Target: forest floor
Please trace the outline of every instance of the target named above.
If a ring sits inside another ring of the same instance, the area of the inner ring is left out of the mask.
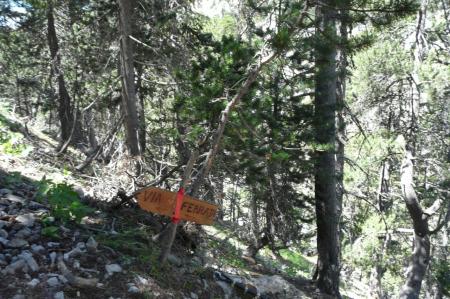
[[[160,265],[158,261],[160,246],[151,238],[160,231],[167,219],[141,210],[133,202],[116,209],[112,208],[120,177],[92,168],[89,175],[77,172],[74,167],[83,161],[84,155],[72,149],[62,156],[56,153],[57,142],[39,129],[3,109],[0,113],[0,298],[185,298],[254,298],[237,287],[240,283],[251,289],[255,285],[258,293],[271,298],[322,298],[310,281],[301,277],[309,277],[314,266],[314,258],[308,258],[296,252],[287,250],[276,256],[267,251],[262,251],[255,261],[242,257],[244,245],[238,237],[239,228],[223,222],[202,228],[200,241],[193,243],[178,235],[167,265]],[[67,189],[65,184],[73,185],[77,193],[76,197]],[[75,199],[76,204],[67,207],[67,201]],[[53,191],[46,196],[41,196],[44,189]],[[79,222],[70,220],[85,215]]]

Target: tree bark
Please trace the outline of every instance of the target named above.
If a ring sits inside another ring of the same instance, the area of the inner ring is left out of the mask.
[[[338,206],[339,205],[336,194],[336,164],[335,158],[336,126],[335,122],[337,77],[336,70],[336,31],[334,1],[328,0],[316,5],[316,37],[315,56],[316,60],[315,89],[315,108],[314,125],[316,137],[315,168],[315,196],[317,231],[317,248],[318,252],[317,275],[317,286],[323,292],[329,295],[340,298],[339,287],[339,269]]]
[[[61,134],[62,144],[70,140],[71,145],[83,141],[81,127],[79,122],[74,122],[74,115],[71,103],[71,99],[66,87],[66,85],[61,67],[61,58],[55,26],[53,2],[49,0],[47,8],[47,36],[49,49],[51,57],[51,68],[53,76],[55,76],[58,84],[58,115],[61,126]]]
[[[419,298],[422,281],[425,275],[430,259],[430,245],[428,221],[428,217],[424,214],[421,206],[419,202],[413,186],[413,158],[411,152],[407,151],[401,167],[401,186],[404,200],[413,223],[414,235],[414,248],[407,272],[407,278],[400,292],[399,298],[404,299],[410,299]]]
[[[146,129],[145,108],[144,93],[142,90],[142,84],[143,70],[142,65],[138,65],[136,69],[137,74],[136,91],[136,96],[138,100],[138,107],[139,129],[139,133],[138,131],[140,149],[141,153],[144,153],[146,149]]]
[[[130,38],[132,33],[133,13],[135,2],[134,0],[118,0],[120,11],[120,19],[119,23],[120,33],[120,60],[121,68],[122,90],[122,104],[125,116],[126,137],[128,150],[131,156],[137,156],[141,154],[141,151],[139,143],[139,120],[137,112],[137,100],[134,81],[133,44]]]
[[[336,181],[337,221],[338,228],[336,232],[337,236],[337,244],[339,252],[339,263],[341,259],[341,248],[342,230],[340,225],[340,221],[342,212],[343,198],[345,189],[344,186],[345,149],[345,143],[347,139],[346,132],[346,125],[344,112],[346,92],[347,64],[348,64],[347,57],[346,46],[348,43],[348,20],[349,16],[346,7],[348,5],[348,1],[342,1],[344,8],[339,10],[339,32],[340,46],[337,59],[338,63],[337,65],[336,100],[337,109],[336,118],[336,132],[337,136],[336,141]]]

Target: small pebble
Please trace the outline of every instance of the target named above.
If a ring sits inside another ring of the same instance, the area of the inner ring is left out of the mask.
[[[134,285],[133,285],[129,287],[128,292],[134,294],[136,294],[140,292],[139,288],[138,288]]]
[[[64,292],[61,291],[56,293],[55,294],[53,298],[56,299],[62,299],[66,298],[64,296]]]
[[[51,287],[56,287],[60,285],[59,281],[57,277],[52,277],[47,280],[47,284]]]
[[[39,279],[35,278],[31,280],[31,281],[27,283],[27,285],[33,288],[37,286],[40,282]]]
[[[105,266],[107,273],[111,275],[111,274],[116,273],[122,272],[122,269],[120,265],[116,264],[110,264]]]

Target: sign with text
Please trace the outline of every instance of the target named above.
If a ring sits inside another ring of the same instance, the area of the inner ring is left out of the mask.
[[[138,192],[136,196],[139,206],[144,210],[172,217],[174,212],[177,193],[154,187],[149,187]],[[184,195],[180,213],[180,219],[183,220],[195,222],[199,224],[208,225],[212,224],[218,207],[216,205],[190,197],[191,196]]]

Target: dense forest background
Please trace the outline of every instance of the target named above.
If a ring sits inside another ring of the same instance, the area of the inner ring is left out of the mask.
[[[185,181],[188,194],[219,205],[218,220],[233,224],[248,247],[242,254],[252,259],[265,249],[277,254],[286,249],[318,259],[309,276],[323,293],[340,298],[340,288],[352,284],[367,291],[367,298],[442,298],[450,295],[449,226],[450,206],[450,5],[446,0],[342,1],[257,1],[150,1],[102,0],[88,1],[0,0],[0,93],[2,108],[17,115],[25,126],[37,128],[60,142],[55,152],[63,156],[73,147],[81,162],[67,169],[92,179],[91,194],[99,198],[110,198],[118,192],[126,197],[142,187],[154,185],[175,191]],[[2,154],[26,151],[23,142],[2,129],[0,136]],[[191,159],[194,163],[192,172],[183,176],[183,168]]]

